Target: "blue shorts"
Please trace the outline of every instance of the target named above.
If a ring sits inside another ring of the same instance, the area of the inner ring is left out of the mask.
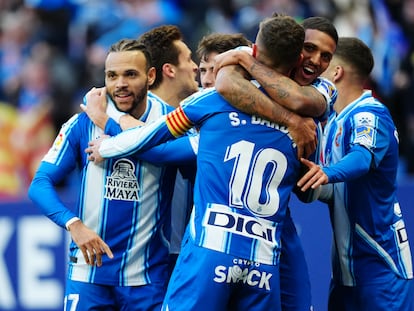
[[[134,286],[124,287],[103,285],[67,280],[64,301],[64,310],[71,311],[101,310],[110,311],[120,310],[137,311],[157,311],[161,310],[162,302],[165,294],[166,288],[165,284],[151,284],[140,286]]]
[[[413,280],[402,279],[393,274],[392,279],[387,282],[352,287],[340,285],[331,284],[329,296],[328,307],[328,311],[365,311],[369,310],[382,311],[412,311],[412,307],[414,294],[414,287]]]
[[[289,213],[287,213],[283,226],[281,237],[280,275],[281,301],[283,311],[308,311],[312,309],[311,294],[311,289],[309,273],[305,256],[300,239],[298,235],[293,221]]]
[[[207,311],[247,310],[251,311],[262,310],[280,310],[279,267],[275,266],[256,263],[219,252],[196,246],[192,242],[190,238],[186,238],[169,283],[163,306],[163,311],[186,311],[190,310]]]

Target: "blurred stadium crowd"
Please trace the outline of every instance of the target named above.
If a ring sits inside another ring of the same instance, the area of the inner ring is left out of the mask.
[[[103,64],[107,49],[113,42],[126,37],[133,38],[153,27],[162,24],[176,24],[181,28],[188,44],[194,51],[201,36],[212,32],[231,33],[242,32],[253,42],[259,21],[275,12],[288,14],[299,19],[315,15],[325,16],[333,20],[340,36],[357,36],[370,46],[374,54],[376,63],[370,86],[390,109],[400,133],[400,150],[404,173],[414,177],[414,0],[226,0],[16,0],[0,0],[0,199],[20,198],[26,195],[27,187],[40,160],[51,144],[62,123],[78,110],[83,96],[92,86],[103,86]]]

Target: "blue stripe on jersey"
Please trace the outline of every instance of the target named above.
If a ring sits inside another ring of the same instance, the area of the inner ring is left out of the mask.
[[[390,255],[372,238],[370,236],[359,224],[356,224],[355,228],[357,233],[384,259],[394,272],[394,273],[398,274],[399,272],[397,268]]]

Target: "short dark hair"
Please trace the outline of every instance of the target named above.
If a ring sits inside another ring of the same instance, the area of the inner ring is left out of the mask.
[[[136,39],[122,39],[111,45],[109,49],[108,54],[114,52],[138,51],[141,51],[144,55],[146,59],[147,66],[146,67],[147,71],[151,66],[152,68],[152,62],[151,55],[147,47]]]
[[[336,51],[334,57],[340,58],[342,60],[353,69],[353,70],[361,80],[366,80],[369,76],[374,66],[374,58],[370,49],[363,41],[355,37],[341,37],[339,39]]]
[[[336,28],[333,23],[332,21],[331,21],[327,18],[319,16],[312,16],[314,17],[309,17],[304,19],[301,23],[305,30],[310,29],[318,30],[325,33],[331,37],[335,42],[337,45],[338,41],[338,34]]]
[[[273,65],[273,67],[281,67],[289,69],[296,65],[303,47],[305,35],[304,28],[291,17],[286,15],[279,15],[281,14],[266,19],[260,23],[257,39],[263,45],[266,50],[264,52]]]
[[[251,41],[246,38],[242,33],[229,34],[219,33],[213,33],[203,37],[199,42],[198,47],[196,52],[199,59],[200,60],[208,61],[208,57],[211,53],[215,52],[219,54],[235,48],[241,46],[251,46]]]
[[[156,70],[156,77],[154,83],[150,87],[151,90],[159,86],[163,79],[162,70],[162,66],[166,63],[170,63],[177,66],[179,62],[179,54],[180,52],[174,44],[174,41],[183,40],[183,36],[179,28],[174,25],[161,25],[163,26],[156,27],[142,34],[138,39],[142,43],[147,46],[152,58],[152,65]]]

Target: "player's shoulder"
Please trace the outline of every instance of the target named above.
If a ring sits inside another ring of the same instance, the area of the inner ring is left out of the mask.
[[[179,105],[183,106],[197,102],[207,100],[213,100],[212,97],[221,97],[215,88],[216,87],[211,87],[203,89],[202,89],[194,93],[183,100]]]
[[[317,77],[310,85],[314,87],[323,93],[327,95],[325,96],[332,99],[336,99],[337,95],[337,90],[335,84],[331,81],[330,80],[323,77]]]
[[[380,101],[379,99],[374,96],[370,90],[366,90],[357,100],[350,104],[350,109],[352,113],[369,112],[381,116],[390,115],[390,112],[387,106]]]
[[[81,112],[73,115],[67,121],[62,124],[61,129],[60,131],[64,131],[66,132],[70,130],[83,125],[91,122],[88,116],[85,112]]]

